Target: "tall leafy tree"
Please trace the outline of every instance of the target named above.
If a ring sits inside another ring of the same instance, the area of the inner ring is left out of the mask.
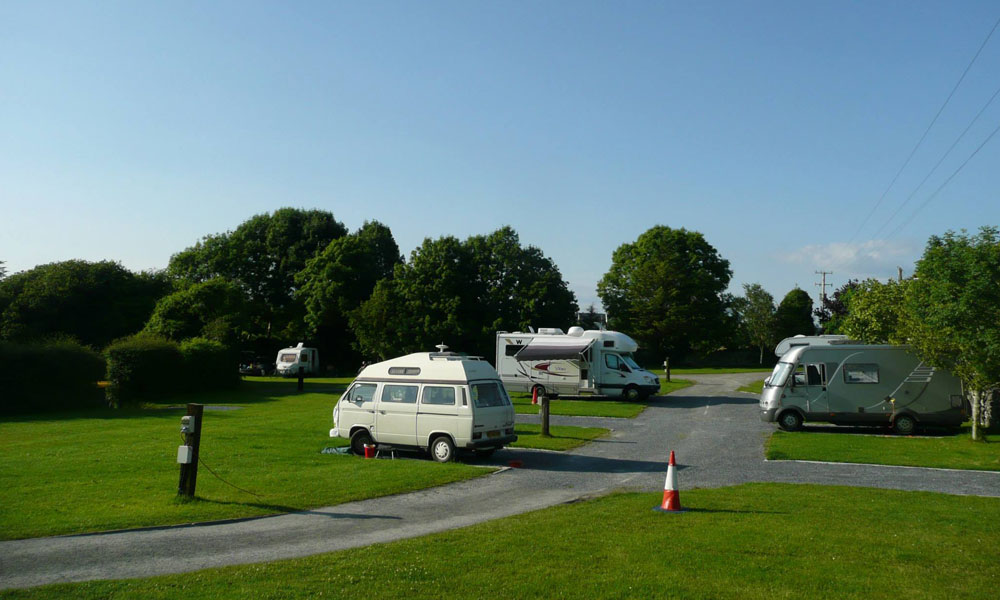
[[[207,281],[194,284],[165,296],[156,305],[150,318],[145,327],[145,331],[178,341],[190,338],[199,337],[230,344],[238,342],[241,334],[246,329],[249,318],[249,307],[243,291],[235,284],[220,276]]]
[[[759,348],[759,360],[762,365],[765,348],[773,347],[776,341],[775,337],[776,329],[776,309],[773,296],[764,289],[759,283],[743,284],[744,292],[741,315],[743,325],[751,342]]]
[[[2,280],[6,275],[6,269],[4,266],[4,261],[0,261],[0,280]]]
[[[819,307],[815,309],[813,314],[817,319],[823,334],[844,334],[843,327],[843,321],[848,313],[848,302],[853,291],[858,288],[859,284],[858,280],[850,280],[830,295],[825,295],[822,299]]]
[[[950,232],[930,238],[922,258],[918,261],[913,278],[907,286],[902,329],[919,354],[932,365],[949,370],[962,380],[972,408],[972,439],[981,439],[980,425],[989,425],[990,417],[988,400],[990,393],[1000,389],[1000,228],[984,226],[977,235]]]
[[[635,242],[621,245],[613,254],[611,267],[598,284],[598,293],[609,315],[609,327],[631,334],[644,347],[661,356],[680,358],[694,346],[707,344],[722,337],[726,322],[726,303],[723,295],[732,275],[729,263],[706,241],[701,233],[664,226],[656,226],[644,232]]]
[[[305,331],[305,309],[296,297],[296,274],[304,269],[307,261],[325,249],[330,242],[345,235],[348,230],[327,211],[283,208],[271,214],[260,214],[249,219],[230,232],[207,236],[193,246],[173,256],[168,267],[169,275],[195,283],[218,277],[225,277],[240,286],[250,301],[252,314],[252,335],[266,337],[300,337]]]
[[[871,278],[855,285],[849,296],[848,303],[848,313],[842,320],[840,330],[845,334],[854,339],[873,344],[898,343],[904,342],[900,329],[900,321],[904,307],[904,296],[910,280],[901,281],[888,280],[885,284]]]
[[[158,299],[169,291],[170,283],[161,273],[133,273],[116,262],[106,261],[93,263],[79,260],[71,260],[43,265],[13,275],[0,282],[0,338],[17,341],[30,341],[53,336],[70,336],[87,345],[100,348],[114,339],[137,332],[143,327]]]
[[[797,287],[786,294],[777,308],[775,316],[776,338],[779,340],[801,334],[806,336],[815,334],[815,325],[812,318],[813,302],[808,293]]]

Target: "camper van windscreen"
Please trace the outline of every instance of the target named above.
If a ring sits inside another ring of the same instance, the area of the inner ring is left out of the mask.
[[[622,353],[621,357],[622,361],[631,368],[635,370],[643,370],[634,360],[631,355]]]
[[[783,387],[790,373],[793,371],[794,367],[791,363],[783,362],[779,362],[775,367],[770,377],[766,381],[768,387]]]

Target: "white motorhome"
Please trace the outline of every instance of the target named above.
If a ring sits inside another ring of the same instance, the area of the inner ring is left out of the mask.
[[[660,388],[658,376],[640,367],[631,356],[639,347],[632,338],[620,332],[599,330],[584,330],[580,327],[571,327],[567,333],[558,328],[542,328],[536,332],[497,332],[496,365],[502,381],[509,392],[530,392],[537,389],[540,394],[551,396],[589,394],[619,397],[632,401],[645,398],[658,392]]]
[[[761,419],[767,422],[777,422],[782,429],[791,431],[800,428],[804,421],[818,421],[844,425],[890,425],[897,433],[910,434],[919,425],[959,426],[967,417],[960,381],[948,371],[935,368],[921,361],[908,346],[850,344],[828,344],[795,347],[784,353],[766,382],[760,398]]]
[[[429,450],[431,457],[440,463],[453,460],[457,449],[468,449],[485,456],[517,440],[514,430],[515,411],[495,369],[486,361],[445,351],[445,345],[437,352],[412,354],[367,366],[361,371],[335,406],[330,436],[349,439],[353,453],[363,454],[366,443]]]
[[[278,352],[276,359],[276,374],[285,377],[295,377],[299,375],[301,369],[302,375],[318,375],[320,368],[317,349],[304,347],[303,343],[299,342],[295,347],[284,348]]]

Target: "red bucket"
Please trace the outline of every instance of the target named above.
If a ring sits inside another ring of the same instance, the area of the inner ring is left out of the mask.
[[[366,459],[370,458],[374,458],[376,453],[376,446],[373,444],[364,444],[364,456]]]

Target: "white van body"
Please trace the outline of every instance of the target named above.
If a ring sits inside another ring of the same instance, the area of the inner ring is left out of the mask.
[[[497,370],[508,392],[529,392],[536,388],[542,393],[550,396],[590,394],[625,398],[629,400],[638,400],[657,393],[661,387],[658,376],[640,367],[631,356],[639,347],[632,338],[620,332],[600,330],[586,330],[574,326],[565,334],[561,329],[543,328],[536,333],[498,332],[496,350]]]
[[[285,348],[279,351],[276,358],[276,374],[285,377],[297,377],[301,368],[304,375],[319,375],[319,369],[318,350],[314,348],[309,348],[303,347],[303,343],[299,342],[296,347]]]
[[[453,458],[456,449],[476,450],[479,454],[488,454],[518,440],[514,430],[515,410],[495,369],[482,359],[443,352],[416,353],[367,366],[357,376],[335,406],[330,437],[350,438],[352,451],[363,455],[364,445],[372,443],[397,447],[429,449],[434,460],[446,462]]]

